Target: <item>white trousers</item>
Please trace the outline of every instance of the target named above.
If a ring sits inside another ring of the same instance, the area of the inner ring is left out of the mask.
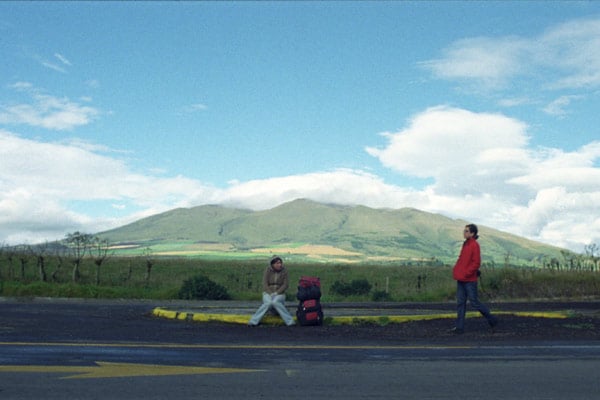
[[[273,295],[264,292],[262,297],[263,303],[251,318],[248,325],[258,325],[268,310],[272,308],[276,310],[283,320],[286,325],[289,326],[294,325],[295,323],[294,319],[285,306],[285,294]]]

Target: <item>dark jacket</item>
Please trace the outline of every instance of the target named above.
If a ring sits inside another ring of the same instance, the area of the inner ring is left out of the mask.
[[[477,273],[481,264],[481,259],[480,246],[475,238],[469,238],[464,242],[458,259],[453,269],[453,278],[458,281],[465,282],[472,282],[477,281],[478,276]]]

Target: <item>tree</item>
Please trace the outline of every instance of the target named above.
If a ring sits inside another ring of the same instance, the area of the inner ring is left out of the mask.
[[[6,258],[8,262],[7,269],[8,269],[7,274],[8,277],[7,280],[12,280],[14,276],[14,267],[13,263],[16,252],[15,248],[11,246],[6,246],[3,252],[6,254]]]
[[[16,252],[17,252],[20,263],[20,277],[21,281],[25,281],[25,268],[28,261],[28,257],[32,252],[31,247],[27,245],[20,245],[19,247],[18,245]]]
[[[96,285],[100,285],[100,270],[103,263],[115,253],[111,251],[109,241],[106,239],[101,239],[97,237],[93,237],[91,243],[90,254],[92,255],[96,269]]]
[[[49,245],[47,241],[45,243],[34,246],[30,249],[36,258],[39,277],[42,282],[47,282],[47,276],[45,268],[45,257],[49,249]]]
[[[54,249],[53,254],[57,261],[57,265],[56,268],[51,275],[51,279],[54,283],[58,280],[57,276],[63,265],[67,251],[67,248],[66,248],[62,246],[55,246]]]
[[[596,270],[597,272],[598,268],[598,262],[600,258],[595,255],[600,251],[598,244],[593,243],[585,246],[584,248],[586,256],[588,256],[593,266],[592,267],[592,271]]]
[[[148,285],[150,278],[151,270],[153,266],[154,262],[153,258],[152,257],[152,250],[148,247],[144,250],[143,255],[145,260],[146,268],[146,272],[145,279],[146,285]]]
[[[89,234],[82,233],[78,231],[77,232],[66,234],[66,241],[69,247],[70,252],[70,256],[72,257],[73,266],[72,277],[72,281],[76,283],[80,278],[80,266],[83,259],[90,246],[93,236]]]
[[[0,258],[2,258],[6,250],[6,246],[7,247],[5,243],[0,243]],[[0,267],[0,282],[1,282],[3,277],[2,276],[2,270]]]

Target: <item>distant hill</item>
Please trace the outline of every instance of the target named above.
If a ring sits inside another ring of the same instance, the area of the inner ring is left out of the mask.
[[[154,255],[210,256],[215,257],[258,257],[276,253],[287,257],[334,262],[393,262],[401,260],[439,260],[448,264],[456,259],[462,242],[462,229],[467,222],[410,208],[394,209],[375,209],[362,206],[345,206],[321,203],[299,199],[262,212],[208,205],[185,209],[177,209],[142,219],[128,225],[97,234],[107,239],[123,252],[137,253],[149,247]],[[484,261],[503,265],[507,257],[511,264],[538,265],[543,258],[561,257],[561,249],[529,240],[483,226],[478,226]]]

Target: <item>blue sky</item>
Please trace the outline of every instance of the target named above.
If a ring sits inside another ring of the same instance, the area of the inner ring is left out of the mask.
[[[326,202],[393,208],[412,207],[470,221],[583,253],[585,245],[600,242],[600,2],[479,2],[48,2],[0,2],[0,191],[0,243],[32,243],[60,238],[72,231],[98,232],[177,207],[217,204],[261,210],[301,197]]]

